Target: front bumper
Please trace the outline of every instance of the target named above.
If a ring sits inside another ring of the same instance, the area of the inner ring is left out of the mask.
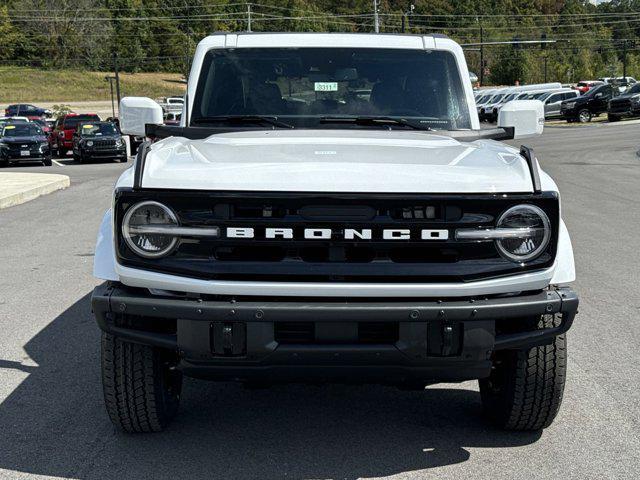
[[[608,112],[610,114],[619,117],[623,117],[640,116],[640,103],[634,103],[634,104],[622,106],[611,105]]]
[[[123,159],[127,158],[126,149],[100,150],[83,149],[82,152],[84,157],[88,159]]]
[[[0,160],[11,162],[26,162],[43,161],[50,157],[50,152],[47,148],[44,152],[30,151],[28,156],[24,156],[19,152],[0,152]]]
[[[489,376],[492,355],[497,350],[526,348],[546,343],[569,329],[577,312],[578,297],[572,290],[565,288],[518,295],[487,298],[398,300],[392,299],[373,301],[334,299],[260,299],[240,300],[216,297],[192,298],[150,295],[147,290],[126,288],[119,284],[106,283],[93,290],[92,305],[98,324],[103,331],[133,342],[176,350],[180,357],[179,367],[186,375],[219,380],[260,381],[349,381],[397,384],[461,381]],[[557,327],[540,330],[531,322],[546,314],[559,314]]]

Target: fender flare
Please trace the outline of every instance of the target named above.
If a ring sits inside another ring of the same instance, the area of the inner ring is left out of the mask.
[[[102,280],[119,281],[119,276],[116,271],[113,235],[113,230],[112,211],[110,209],[105,212],[99,229],[95,251],[93,270],[93,276]]]
[[[560,222],[560,229],[558,239],[558,246],[556,256],[556,263],[554,273],[551,282],[552,285],[564,284],[573,282],[576,278],[574,255],[570,236],[567,227],[562,219]]]

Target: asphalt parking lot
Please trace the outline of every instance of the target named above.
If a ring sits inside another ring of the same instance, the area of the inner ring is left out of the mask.
[[[181,414],[165,434],[125,435],[115,431],[104,412],[99,372],[99,332],[90,313],[89,297],[97,282],[91,275],[95,236],[103,213],[109,206],[112,184],[127,164],[74,164],[69,158],[52,167],[23,167],[10,170],[61,173],[71,176],[71,188],[0,212],[0,478],[146,479],[176,478],[201,479],[344,478],[535,479],[636,479],[640,468],[640,259],[637,242],[640,237],[640,124],[547,129],[542,137],[530,141],[546,171],[554,177],[563,195],[562,212],[573,239],[579,278],[574,286],[581,296],[580,313],[569,335],[569,372],[563,407],[553,426],[540,434],[505,433],[492,428],[482,421],[476,383],[431,386],[424,392],[407,392],[379,386],[280,386],[264,390],[250,390],[234,384],[215,384],[186,380]]]

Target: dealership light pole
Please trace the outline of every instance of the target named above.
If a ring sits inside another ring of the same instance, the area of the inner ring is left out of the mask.
[[[116,52],[113,53],[114,72],[114,76],[116,84],[116,93],[117,97],[118,105],[119,106],[121,98],[120,85],[119,75],[118,60],[118,56]]]
[[[252,32],[252,14],[251,5],[249,2],[247,5],[247,32]]]
[[[105,76],[105,80],[109,82],[110,86],[110,90],[112,107],[112,115],[115,119],[115,106],[114,97],[113,80],[116,78],[113,76]]]

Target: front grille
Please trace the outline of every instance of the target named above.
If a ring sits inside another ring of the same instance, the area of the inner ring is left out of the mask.
[[[130,251],[118,231],[118,262],[128,266],[201,279],[276,281],[387,282],[456,282],[488,278],[549,267],[554,259],[559,218],[557,194],[551,192],[538,194],[432,195],[291,194],[250,192],[230,193],[132,190],[122,189],[116,193],[116,224],[119,229],[126,210],[133,204],[146,200],[156,200],[171,207],[184,227],[220,227],[221,238],[183,238],[172,254],[164,258],[145,260]],[[507,209],[521,203],[535,204],[547,212],[554,230],[548,250],[525,266],[503,259],[493,243],[455,240],[455,232],[457,228],[494,227],[498,217]],[[305,239],[304,229],[331,230],[330,238]],[[227,235],[228,229],[251,228],[255,238],[236,238]],[[267,229],[289,228],[293,238],[267,238]],[[383,239],[383,230],[410,231],[409,239]],[[354,230],[361,233],[366,230],[371,232],[371,239],[352,235]],[[446,232],[440,240],[440,232]]]
[[[632,105],[631,101],[629,100],[620,100],[613,102],[613,100],[610,104],[609,112],[626,112],[630,110]]]
[[[105,140],[93,140],[93,147],[96,149],[112,149],[116,146],[115,140],[103,139]]]

